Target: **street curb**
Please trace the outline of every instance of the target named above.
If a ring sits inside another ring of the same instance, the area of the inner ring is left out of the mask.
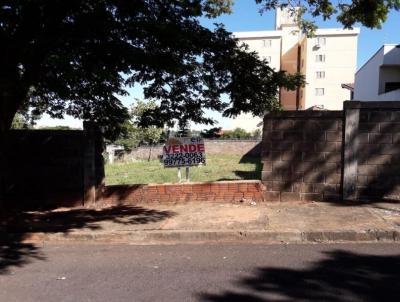
[[[0,235],[0,238],[11,240],[14,238],[23,238],[21,242],[44,243],[76,243],[119,243],[143,245],[162,244],[195,243],[242,242],[273,243],[319,243],[352,242],[400,242],[400,232],[396,230],[374,230],[356,231],[352,230],[344,231],[322,231],[290,232],[259,231],[255,230],[247,231],[233,231],[229,230],[225,231],[189,231],[183,230],[163,231],[154,230],[150,231],[134,231],[102,232],[89,232],[51,233],[53,234],[43,233],[6,234]]]

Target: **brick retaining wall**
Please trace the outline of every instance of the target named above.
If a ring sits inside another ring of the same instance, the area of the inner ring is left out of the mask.
[[[256,181],[247,180],[245,181],[223,181],[204,183],[161,184],[135,185],[124,185],[106,186],[103,190],[101,203],[108,205],[160,202],[216,202],[228,202],[251,201],[260,202],[264,200],[264,194],[265,188],[261,181]]]

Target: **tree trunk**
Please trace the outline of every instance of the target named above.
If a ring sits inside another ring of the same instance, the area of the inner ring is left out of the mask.
[[[14,94],[14,95],[5,91],[0,91],[0,211],[4,209],[5,203],[6,184],[7,162],[7,158],[8,138],[13,119],[20,105],[23,101]]]
[[[148,158],[148,162],[150,162],[152,154],[152,144],[150,144],[149,154]]]
[[[4,208],[5,202],[5,198],[6,182],[5,184],[7,169],[7,157],[6,157],[8,142],[8,138],[9,130],[11,126],[12,121],[12,119],[10,124],[9,119],[10,118],[6,118],[2,113],[0,121],[0,211]]]

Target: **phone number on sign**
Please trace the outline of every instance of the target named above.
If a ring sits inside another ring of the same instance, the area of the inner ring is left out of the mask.
[[[165,154],[163,158],[164,166],[167,167],[187,166],[191,166],[201,164],[205,164],[206,162],[205,158],[203,154],[204,153],[178,153],[176,154]]]

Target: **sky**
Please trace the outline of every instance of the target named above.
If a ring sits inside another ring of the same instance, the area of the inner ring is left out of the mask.
[[[215,23],[223,23],[228,31],[234,32],[241,31],[249,31],[274,30],[275,20],[275,11],[270,11],[261,15],[259,11],[261,7],[251,0],[235,0],[232,14],[228,15],[223,15],[216,19],[208,19],[204,18],[200,20],[202,25],[212,29]],[[372,30],[358,25],[354,27],[360,27],[361,31],[358,41],[358,69],[384,44],[400,44],[400,12],[393,11],[389,15],[387,21],[383,24],[382,29],[376,29]],[[44,126],[67,125],[71,127],[78,128],[82,127],[82,122],[67,116],[62,120],[51,120],[48,116],[44,116],[37,124],[38,127]],[[136,86],[128,90],[130,95],[126,97],[120,98],[125,106],[130,106],[133,102],[135,98],[143,99],[142,87]],[[320,19],[315,19],[319,28],[343,28],[341,24],[336,22],[335,17],[330,20],[324,21]],[[223,117],[218,113],[208,111],[207,114],[219,122],[218,126],[226,129],[230,128],[230,120]],[[193,125],[192,129],[203,129],[209,127],[202,125]]]

